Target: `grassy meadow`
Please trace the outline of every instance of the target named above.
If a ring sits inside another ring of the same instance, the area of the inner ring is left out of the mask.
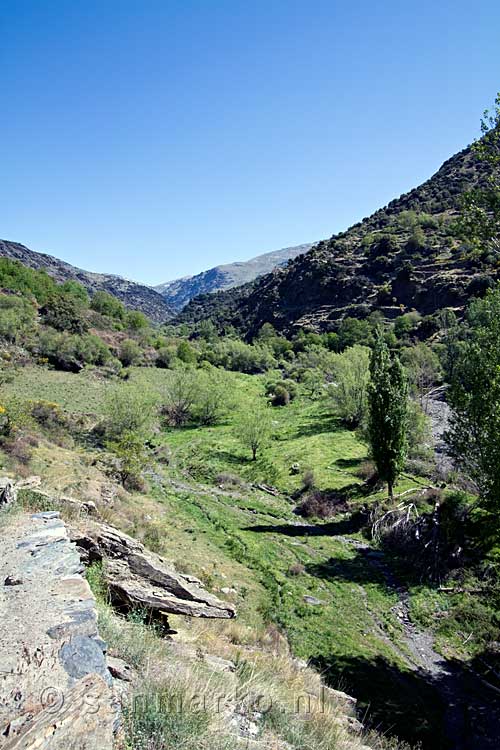
[[[351,513],[378,498],[376,493],[368,498],[360,492],[359,468],[367,458],[366,447],[351,430],[344,429],[334,417],[327,399],[312,400],[302,394],[285,407],[271,409],[272,436],[255,461],[239,441],[236,427],[239,413],[265,402],[264,377],[225,372],[229,409],[219,425],[204,427],[159,428],[152,438],[154,450],[144,473],[149,487],[145,493],[110,491],[102,450],[76,439],[56,446],[43,438],[34,452],[31,470],[44,476],[45,482],[58,493],[96,499],[105,486],[107,503],[98,503],[103,518],[143,540],[145,544],[176,564],[179,570],[199,576],[213,592],[238,604],[238,627],[226,636],[243,645],[267,638],[274,627],[279,643],[284,637],[294,655],[319,668],[333,686],[356,693],[375,725],[381,722],[389,700],[394,731],[411,741],[431,732],[432,718],[428,714],[428,688],[409,669],[404,646],[399,643],[401,625],[394,612],[398,596],[387,586],[383,576],[356,545],[362,538]],[[118,385],[84,371],[78,374],[60,372],[32,365],[21,369],[2,389],[6,402],[49,400],[71,414],[102,416],[110,388],[147,390],[159,403],[172,372],[153,368],[131,368],[129,380]],[[302,496],[303,474],[312,471],[316,490],[347,492],[350,513],[341,512],[332,520],[315,524],[293,513]],[[175,628],[189,632],[190,625],[182,618],[171,617]],[[400,490],[412,485],[412,478],[404,478]],[[295,463],[301,468],[296,474],[292,469]]]

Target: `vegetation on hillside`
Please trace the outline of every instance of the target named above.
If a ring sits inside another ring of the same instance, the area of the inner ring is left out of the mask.
[[[65,496],[94,499],[99,517],[124,529],[238,606],[239,622],[224,625],[173,623],[194,646],[234,660],[236,684],[274,695],[277,709],[257,716],[257,736],[297,750],[344,747],[335,730],[335,715],[296,717],[280,709],[295,687],[319,686],[319,676],[295,660],[306,660],[332,688],[344,688],[356,695],[364,723],[382,732],[352,739],[352,746],[402,747],[406,742],[432,750],[450,746],[450,711],[469,703],[477,713],[472,732],[485,733],[498,716],[500,613],[498,499],[500,480],[498,363],[500,358],[500,289],[472,279],[462,300],[477,292],[464,314],[444,296],[427,315],[394,302],[394,269],[401,290],[426,269],[424,257],[449,268],[440,241],[462,256],[463,268],[486,268],[493,279],[494,221],[487,235],[483,213],[467,219],[470,237],[482,235],[486,256],[472,239],[469,247],[456,248],[450,229],[460,190],[473,178],[486,196],[498,189],[491,167],[487,180],[480,164],[497,165],[498,111],[478,147],[451,161],[441,175],[313,254],[312,287],[336,285],[344,272],[325,261],[332,248],[361,254],[373,277],[381,280],[373,306],[363,316],[344,314],[332,330],[314,331],[304,324],[283,332],[264,317],[250,317],[251,336],[242,341],[234,327],[209,320],[157,327],[104,291],[90,295],[75,282],[58,284],[45,274],[4,258],[0,263],[0,444],[3,469],[19,476],[39,473],[65,509]],[[144,612],[113,613],[95,571],[90,573],[101,599],[102,621],[112,648],[142,670],[142,690],[169,696],[176,690],[186,693],[196,671],[202,693],[212,685],[205,669],[185,668],[186,681],[177,686],[169,675],[159,682],[147,665],[154,659],[166,665],[172,653]],[[129,746],[146,748],[154,735],[195,747],[231,747],[234,740],[202,710],[174,720],[170,713],[156,708],[126,715]],[[445,392],[451,409],[447,440],[453,458],[434,449],[442,439],[446,412]],[[297,260],[282,277],[304,283],[305,259]],[[420,252],[419,272],[406,264]],[[360,274],[345,286],[366,284]],[[474,206],[486,205],[477,191]],[[472,205],[465,195],[463,217]]]

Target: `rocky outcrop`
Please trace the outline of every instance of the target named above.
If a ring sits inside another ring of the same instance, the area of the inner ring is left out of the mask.
[[[16,491],[15,486],[11,479],[4,477],[0,477],[0,508],[11,505],[16,499]]]
[[[0,654],[0,749],[9,750],[85,748],[89,750],[110,750],[112,746],[113,728],[116,715],[111,687],[112,680],[106,664],[105,645],[99,637],[95,601],[87,581],[82,575],[83,567],[75,545],[69,540],[67,531],[57,512],[12,516],[0,540]]]
[[[20,735],[15,735],[3,745],[3,750],[111,750],[113,743],[113,735],[112,730],[115,713],[109,698],[109,687],[103,679],[96,674],[88,674],[68,690],[60,706],[55,705],[56,709],[51,705],[44,708],[29,721]]]
[[[159,556],[149,551],[138,541],[110,526],[89,523],[83,532],[74,530],[73,538],[81,552],[83,558],[89,562],[102,561],[104,574],[112,600],[115,606],[127,608],[141,607],[156,615],[176,614],[207,618],[233,618],[236,613],[234,605],[229,602],[223,601],[206,591],[201,582],[196,578],[178,573]]]

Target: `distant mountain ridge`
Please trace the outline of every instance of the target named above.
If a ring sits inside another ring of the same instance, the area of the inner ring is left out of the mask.
[[[313,242],[269,252],[255,257],[248,261],[236,262],[217,266],[195,275],[186,277],[163,283],[153,288],[162,294],[168,303],[174,310],[179,311],[195,297],[201,294],[206,294],[233,288],[254,280],[278,267],[282,267],[290,260],[309,251],[313,246]]]
[[[173,310],[163,296],[150,287],[128,280],[116,275],[95,273],[81,269],[50,255],[33,251],[19,243],[6,240],[0,240],[0,256],[8,257],[12,260],[18,260],[28,267],[36,269],[45,269],[48,274],[59,282],[74,280],[82,284],[91,294],[97,291],[105,291],[120,299],[127,308],[143,311],[152,321],[159,323],[164,322],[172,317]]]

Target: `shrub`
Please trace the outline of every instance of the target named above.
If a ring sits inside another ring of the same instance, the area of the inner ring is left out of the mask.
[[[302,479],[302,490],[304,491],[311,490],[315,485],[315,477],[314,473],[312,469],[307,469],[304,473]]]
[[[122,322],[126,316],[126,311],[122,302],[112,295],[104,291],[97,291],[93,296],[90,305],[91,309],[101,314],[115,319]]]
[[[36,315],[35,307],[26,299],[12,295],[0,294],[0,337],[12,343],[16,343],[24,338],[34,327]]]
[[[180,360],[186,364],[192,364],[196,363],[197,359],[197,354],[194,348],[186,341],[182,341],[178,344],[177,351],[177,356]]]
[[[266,371],[272,368],[276,365],[276,361],[267,346],[263,346],[258,344],[250,345],[238,340],[232,339],[226,339],[217,343],[210,352],[206,352],[205,356],[212,364],[223,367],[228,370],[237,371],[252,374]]]
[[[207,372],[198,372],[195,381],[195,386],[194,403],[192,413],[193,418],[200,424],[206,426],[214,425],[221,421],[226,413],[230,405],[227,396],[229,390],[227,382],[222,373],[214,369]]]
[[[141,348],[135,340],[131,339],[125,339],[121,344],[119,349],[118,358],[124,367],[132,366],[136,366],[142,363],[143,359],[143,353]]]
[[[60,331],[66,331],[70,333],[79,334],[84,333],[88,328],[88,322],[85,316],[85,305],[79,298],[70,293],[65,293],[59,289],[48,296],[41,310],[44,323]]]
[[[56,290],[57,286],[54,280],[43,270],[36,270],[26,267],[19,261],[15,261],[2,257],[0,260],[0,288],[17,291],[24,295],[35,299],[39,304],[43,304],[50,294]]]
[[[106,417],[99,426],[99,432],[109,441],[119,441],[125,434],[134,433],[145,440],[151,431],[156,403],[154,398],[148,393],[134,386],[118,386],[109,391],[104,408]]]
[[[166,369],[171,368],[174,363],[176,359],[176,355],[174,350],[166,346],[162,346],[157,352],[155,363],[157,367]]]
[[[355,344],[369,344],[372,339],[372,330],[370,324],[367,320],[361,320],[350,317],[345,317],[341,323],[338,332],[340,348],[344,349]]]
[[[320,490],[311,490],[297,507],[296,512],[297,514],[307,518],[316,518],[324,520],[337,513],[347,511],[348,507],[345,499]]]
[[[148,319],[145,314],[137,310],[131,310],[126,313],[126,325],[130,330],[137,331],[143,330],[149,327],[150,323]]]
[[[48,428],[60,427],[66,424],[66,420],[65,417],[61,411],[59,404],[42,400],[33,402],[31,406],[31,416],[42,426]]]
[[[71,334],[67,332],[58,332],[51,329],[43,329],[40,334],[38,339],[33,348],[34,352],[40,357],[46,358],[55,368],[77,372],[83,368],[86,364],[105,365],[110,358],[110,352],[105,343],[97,336],[90,334],[80,336]]]
[[[266,383],[266,394],[268,397],[270,403],[274,406],[285,406],[296,397],[297,389],[296,383],[292,380],[287,380],[273,381]]]
[[[193,412],[196,394],[196,377],[192,371],[188,370],[177,370],[173,374],[164,390],[162,397],[161,412],[166,418],[169,425],[178,427],[187,424],[193,416]]]
[[[408,313],[404,314],[397,318],[394,324],[394,334],[400,339],[415,332],[421,321],[421,316],[416,310]]]
[[[146,460],[146,455],[144,447],[144,442],[141,436],[135,432],[131,431],[126,431],[115,441],[108,441],[107,446],[117,457],[119,464],[119,473],[122,484],[126,489],[144,491],[145,485],[141,473]]]
[[[237,475],[233,474],[229,472],[222,472],[216,475],[215,480],[216,484],[229,486],[234,487],[238,487],[244,485],[244,480]]]
[[[297,563],[292,564],[288,570],[288,575],[294,577],[300,576],[301,575],[305,573],[306,569],[304,565],[302,564],[297,562]]]
[[[37,441],[28,436],[21,434],[14,434],[6,438],[2,439],[2,449],[18,462],[24,465],[29,464],[32,458],[33,451],[33,447],[36,447]]]

